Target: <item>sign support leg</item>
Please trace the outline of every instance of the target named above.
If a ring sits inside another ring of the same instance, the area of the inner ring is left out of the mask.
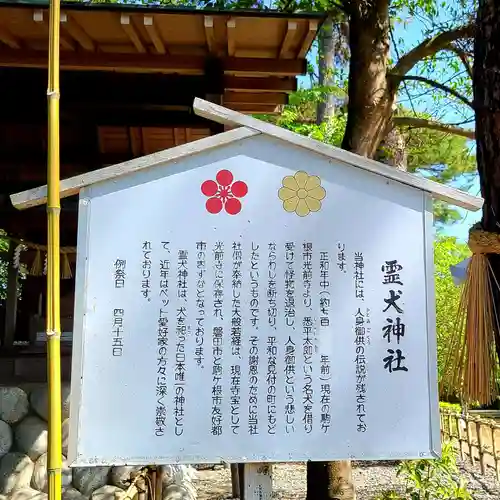
[[[240,481],[242,486],[241,491],[241,500],[271,500],[272,494],[272,464],[268,463],[247,463],[240,466],[243,471],[240,477]]]

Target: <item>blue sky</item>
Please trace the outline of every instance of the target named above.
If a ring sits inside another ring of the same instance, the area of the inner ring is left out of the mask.
[[[402,54],[422,41],[424,37],[422,33],[424,26],[419,20],[407,18],[405,25],[401,24],[396,27],[394,31],[394,37],[398,42],[399,50]],[[481,218],[481,211],[475,212],[471,212],[463,210],[459,210],[461,217],[459,221],[444,228],[442,232],[447,235],[454,236],[463,241],[467,240],[469,228]],[[456,122],[461,121],[462,117],[450,110],[445,113],[443,117],[443,121]],[[468,190],[472,194],[478,196],[480,195],[479,179],[476,173],[473,182]],[[412,102],[417,111],[423,111],[429,107],[429,101],[425,102],[425,98],[420,102]],[[299,84],[302,86],[309,86],[309,77],[299,77]],[[316,60],[317,53],[314,48],[309,55],[310,60]],[[464,184],[461,178],[455,184],[456,188]],[[475,124],[472,123],[465,126],[472,129]],[[393,54],[394,59],[397,59],[396,54]],[[402,95],[403,101],[406,95]],[[454,3],[452,0],[448,4]]]

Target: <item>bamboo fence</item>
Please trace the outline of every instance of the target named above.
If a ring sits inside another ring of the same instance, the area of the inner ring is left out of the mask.
[[[497,481],[500,481],[500,424],[491,419],[487,419],[468,413],[464,414],[441,408],[441,438],[452,442],[458,450],[462,460],[469,460],[473,467],[478,461],[483,475],[491,468],[495,472]]]

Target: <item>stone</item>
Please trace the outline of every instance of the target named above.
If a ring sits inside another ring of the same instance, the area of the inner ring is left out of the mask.
[[[48,448],[48,433],[47,424],[42,420],[35,416],[30,415],[18,424],[15,429],[15,440],[17,448],[22,452],[26,454],[34,461],[35,461],[43,454],[47,452]]]
[[[162,500],[193,500],[191,493],[184,487],[177,484],[172,484],[163,488],[162,495]]]
[[[142,467],[138,466],[118,466],[112,468],[109,477],[109,482],[113,485],[123,489],[127,489],[131,484],[131,480]]]
[[[178,484],[182,484],[185,482],[194,480],[197,476],[197,472],[195,468],[189,465],[175,464],[169,464],[167,465],[162,465],[162,481],[164,485],[168,485],[173,483]]]
[[[71,487],[65,488],[62,493],[62,500],[87,500],[87,498],[74,488]]]
[[[20,421],[28,414],[29,408],[29,404],[27,395],[25,391],[18,387],[0,387],[0,419],[9,424],[14,424]]]
[[[0,458],[10,451],[13,443],[13,433],[11,427],[4,421],[0,420]]]
[[[24,488],[16,489],[10,496],[10,500],[47,500],[48,496],[47,494],[28,487]]]
[[[48,389],[47,385],[41,385],[33,390],[30,395],[30,403],[34,410],[40,417],[46,421],[48,421]],[[62,407],[62,420],[69,418],[70,398],[70,384],[63,384],[61,389]]]
[[[94,491],[91,497],[92,500],[116,500],[125,495],[125,491],[115,486],[111,485],[106,485]]]
[[[106,485],[108,480],[109,473],[111,468],[109,467],[77,467],[72,469],[73,473],[73,486],[85,496],[89,496],[96,490]]]
[[[11,452],[3,456],[0,461],[0,493],[7,495],[11,493],[14,489],[23,488],[29,488],[34,468],[34,465],[32,461],[27,455],[16,452]]]
[[[69,419],[67,419],[63,421],[62,426],[62,452],[64,456],[68,456],[69,436]]]
[[[35,463],[31,483],[31,487],[39,491],[47,493],[48,491],[47,462],[48,455],[45,453],[40,456]],[[70,486],[72,482],[72,472],[67,464],[66,459],[63,455],[61,476],[62,482],[62,489]]]

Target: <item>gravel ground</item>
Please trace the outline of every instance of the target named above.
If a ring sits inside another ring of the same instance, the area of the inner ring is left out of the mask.
[[[396,469],[393,463],[375,462],[361,462],[355,464],[353,471],[354,480],[356,485],[357,500],[371,500],[376,495],[387,490],[404,491],[404,486],[401,480],[396,477]],[[306,492],[306,465],[301,463],[278,464],[273,467],[274,496],[282,500],[304,500]],[[196,482],[199,500],[219,500],[231,498],[231,481],[229,468],[217,467],[216,470],[199,470]],[[500,484],[496,480],[494,473],[490,470],[484,477],[481,473],[479,467],[473,467],[468,463],[459,463],[461,474],[468,480],[468,487],[473,496],[474,500],[500,500]]]

